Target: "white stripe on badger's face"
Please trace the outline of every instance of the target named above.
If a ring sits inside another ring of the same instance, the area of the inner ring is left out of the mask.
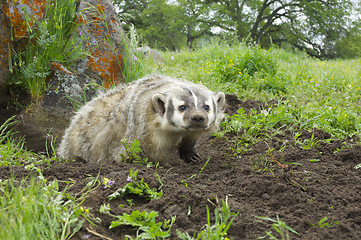
[[[195,108],[198,108],[197,104],[198,100],[197,96],[196,96],[192,90],[187,86],[187,87],[191,93],[193,97],[194,101]]]

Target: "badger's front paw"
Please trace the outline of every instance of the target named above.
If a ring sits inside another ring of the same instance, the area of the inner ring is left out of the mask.
[[[183,141],[180,146],[179,149],[179,154],[181,158],[182,159],[186,162],[188,163],[192,163],[194,164],[200,162],[202,159],[197,153],[195,150],[194,145],[195,147],[195,142],[185,142]]]
[[[180,156],[184,161],[188,163],[192,163],[194,164],[199,163],[202,159],[194,150],[190,152],[181,152],[180,150]]]

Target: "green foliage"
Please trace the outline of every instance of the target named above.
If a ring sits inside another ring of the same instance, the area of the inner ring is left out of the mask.
[[[163,194],[162,190],[158,192],[155,188],[150,189],[147,183],[144,182],[144,178],[142,178],[139,182],[137,179],[138,170],[137,169],[134,173],[132,169],[130,169],[130,171],[129,175],[127,179],[128,183],[124,186],[118,189],[112,194],[107,197],[111,200],[119,197],[123,197],[128,194],[133,194],[141,196],[146,198],[150,200],[152,199],[156,199],[161,198]]]
[[[359,164],[358,164],[353,168],[357,169],[361,169],[361,163]]]
[[[147,158],[143,158],[140,156],[142,152],[141,145],[139,140],[135,139],[132,141],[128,141],[127,139],[123,138],[120,143],[124,146],[125,152],[125,154],[121,153],[121,159],[126,162],[131,163],[136,163],[150,167],[154,165],[151,161],[150,163]]]
[[[206,166],[210,160],[210,159],[209,157],[201,169],[198,174],[194,174],[187,178],[188,179],[180,180],[179,182],[187,187],[188,187],[188,183],[187,182],[193,178],[196,178],[194,177],[198,178],[201,174]]]
[[[123,64],[122,73],[123,77],[127,83],[134,81],[142,77],[144,74],[142,63],[143,59],[141,57],[141,53],[136,50],[139,46],[139,44],[140,38],[136,30],[133,25],[131,25],[128,32],[122,36],[122,43],[124,47],[123,52]]]
[[[270,107],[259,112],[259,113],[252,108],[248,114],[246,114],[243,108],[238,109],[236,114],[230,116],[226,116],[226,120],[221,123],[222,130],[215,135],[219,137],[225,136],[229,133],[238,136],[234,141],[233,153],[238,154],[248,149],[252,145],[263,138],[269,137],[279,129],[287,125],[288,124],[297,123],[297,114],[296,110],[285,103],[279,103],[279,105],[275,107]]]
[[[60,161],[56,156],[55,138],[50,133],[47,133],[47,138],[45,143],[46,152],[46,156],[43,154],[38,154],[31,151],[27,151],[25,147],[25,142],[23,137],[17,138],[13,137],[15,133],[12,130],[12,126],[18,122],[14,121],[15,115],[5,121],[0,127],[0,166],[22,166],[28,164],[42,164],[46,163],[50,166],[50,161]]]
[[[163,50],[168,49],[175,50],[180,48],[182,43],[185,39],[182,30],[184,29],[184,25],[181,8],[177,5],[173,4],[168,4],[166,0],[150,0],[148,5],[146,9],[140,14],[143,19],[143,27],[139,29],[139,33],[143,36],[152,47],[156,47]]]
[[[27,23],[27,44],[24,51],[20,52],[14,52],[11,60],[10,71],[12,74],[9,84],[16,85],[26,89],[30,93],[34,99],[41,97],[46,88],[46,80],[50,73],[51,62],[56,62],[64,64],[69,64],[78,59],[85,57],[86,53],[82,48],[82,44],[79,44],[79,37],[73,33],[77,27],[75,15],[78,1],[74,0],[68,0],[64,1],[56,0],[56,1],[46,1],[46,12],[42,20],[36,21],[32,28]],[[26,21],[31,22],[35,20],[26,15]]]
[[[288,81],[278,81],[280,80],[274,77],[277,72],[277,64],[271,51],[272,50],[267,51],[256,47],[249,47],[244,54],[236,55],[232,59],[232,56],[228,56],[216,61],[213,74],[218,78],[221,83],[233,82],[239,87],[247,89],[255,88],[259,91],[268,91],[277,93],[280,92],[286,93],[285,87]],[[259,79],[256,81],[253,79]]]
[[[345,36],[338,40],[335,46],[336,50],[337,57],[353,59],[360,58],[361,56],[361,36],[360,31],[361,25],[350,30]]]
[[[162,239],[167,238],[171,236],[170,230],[176,218],[177,217],[172,217],[171,221],[166,219],[164,222],[156,222],[156,217],[158,217],[158,212],[154,211],[149,212],[145,211],[141,212],[138,210],[134,210],[130,215],[125,213],[121,216],[116,216],[117,220],[116,221],[112,221],[109,228],[114,228],[118,226],[125,225],[136,227],[137,231],[136,239]],[[135,239],[130,236],[126,236],[127,239]]]
[[[125,154],[121,154],[121,158],[122,160],[127,162],[140,161],[141,159],[142,158],[138,155],[142,152],[140,141],[136,139],[132,141],[128,141],[127,139],[123,138],[120,143],[124,146],[125,150]]]
[[[79,220],[80,212],[76,210],[76,206],[73,201],[64,199],[64,193],[60,192],[57,181],[47,183],[45,179],[32,177],[29,179],[24,179],[19,182],[13,178],[6,180],[0,180],[0,216],[1,214],[0,222],[1,226],[0,235],[0,239],[65,239],[69,239],[81,228],[83,221]],[[39,177],[43,176],[40,173]]]
[[[214,224],[211,224],[211,220],[210,211],[207,205],[207,223],[204,227],[202,231],[199,232],[196,236],[192,237],[187,233],[183,233],[177,230],[178,237],[184,240],[220,240],[224,240],[228,239],[226,236],[228,230],[236,217],[239,213],[234,213],[230,211],[228,204],[224,201],[222,201],[222,206],[219,208],[215,208],[214,212],[215,220]]]
[[[326,227],[328,228],[335,227],[333,226],[339,224],[339,222],[334,220],[335,219],[330,219],[327,217],[322,218],[317,224],[309,224],[314,227],[324,228]]]
[[[24,142],[23,138],[17,139],[13,137],[14,133],[11,128],[17,122],[14,121],[15,115],[4,122],[0,127],[0,166],[9,166],[11,165],[16,166],[20,166],[29,163],[41,163],[43,162],[40,156],[34,153],[24,150]]]
[[[297,232],[290,227],[285,224],[286,223],[281,220],[280,220],[278,215],[277,214],[277,219],[275,220],[268,217],[262,217],[256,216],[256,218],[258,218],[262,220],[273,222],[272,226],[273,230],[277,230],[275,231],[279,234],[280,238],[278,238],[272,234],[272,231],[266,231],[266,235],[262,237],[259,237],[259,239],[264,239],[267,237],[269,237],[269,239],[279,239],[286,240],[293,239],[289,237],[290,233],[290,232],[295,234],[299,235],[298,232]]]

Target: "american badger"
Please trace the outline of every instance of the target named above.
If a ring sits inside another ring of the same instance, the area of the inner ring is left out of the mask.
[[[225,96],[222,92],[214,93],[203,86],[161,75],[151,75],[138,80],[126,86],[120,86],[95,98],[82,107],[73,118],[69,127],[66,131],[58,150],[60,157],[69,158],[79,156],[92,163],[105,163],[113,161],[121,161],[121,153],[125,153],[124,147],[120,142],[123,137],[130,141],[139,139],[144,156],[153,161],[166,161],[170,154],[178,149],[180,157],[187,162],[197,162],[201,159],[194,149],[197,140],[200,136],[215,130],[224,117]]]

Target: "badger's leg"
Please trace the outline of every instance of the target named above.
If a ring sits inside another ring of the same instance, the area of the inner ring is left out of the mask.
[[[179,154],[182,159],[186,162],[191,163],[197,163],[202,160],[200,156],[196,153],[196,151],[194,147],[196,143],[196,140],[192,139],[186,139],[188,138],[184,139],[183,139],[179,147]]]

